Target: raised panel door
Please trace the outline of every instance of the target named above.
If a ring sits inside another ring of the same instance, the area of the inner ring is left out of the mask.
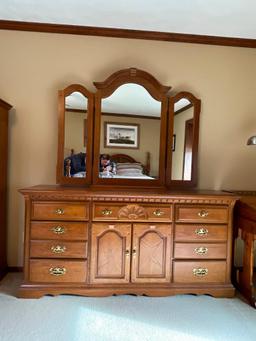
[[[171,270],[170,260],[171,254],[171,224],[133,224],[133,237],[132,260],[132,267],[131,278],[132,282],[170,282]]]
[[[92,226],[91,260],[91,283],[128,283],[130,279],[130,262],[131,240],[131,224],[117,224],[95,223]]]

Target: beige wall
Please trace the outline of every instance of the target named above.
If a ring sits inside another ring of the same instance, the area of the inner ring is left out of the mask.
[[[202,110],[200,124],[199,166],[199,187],[211,189],[229,188],[240,189],[256,189],[256,148],[245,145],[248,136],[256,133],[256,49],[252,49],[136,40],[23,32],[7,31],[1,30],[0,35],[1,48],[0,59],[0,96],[15,107],[10,116],[9,175],[9,203],[8,260],[10,266],[22,265],[22,250],[24,206],[22,196],[16,192],[18,188],[39,184],[55,184],[57,140],[57,91],[72,83],[80,83],[94,91],[92,81],[102,81],[113,72],[126,67],[137,67],[152,73],[163,85],[170,85],[175,90],[187,90],[202,99]]]
[[[159,160],[160,138],[160,120],[152,119],[144,119],[129,117],[106,116],[102,116],[101,133],[101,139],[100,152],[110,154],[124,154],[128,155],[132,157],[137,161],[146,166],[146,153],[150,151],[150,176],[154,176],[157,177],[159,172]],[[139,124],[140,128],[139,129],[139,149],[109,148],[104,148],[104,122],[118,122],[134,124]]]
[[[84,113],[78,112],[73,112],[67,111],[69,112],[65,112],[65,138],[64,153],[64,157],[66,157],[70,155],[71,149],[74,149],[74,153],[86,152],[86,148],[84,145],[84,121],[88,114]]]

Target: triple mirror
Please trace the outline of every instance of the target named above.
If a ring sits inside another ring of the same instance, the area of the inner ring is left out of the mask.
[[[190,93],[182,92],[172,96],[170,92],[170,87],[161,85],[150,73],[132,68],[122,70],[115,73],[102,82],[93,82],[98,91],[94,94],[79,84],[71,85],[59,92],[59,134],[57,176],[57,182],[61,184],[80,185],[106,185],[158,187],[187,187],[196,185],[196,171],[200,105],[200,101]]]

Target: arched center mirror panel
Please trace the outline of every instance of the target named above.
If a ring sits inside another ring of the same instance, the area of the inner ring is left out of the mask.
[[[198,144],[199,124],[200,104],[200,100],[188,92],[182,92],[170,98],[169,110],[170,114],[169,125],[169,132],[170,130],[167,152],[167,175],[166,173],[167,183],[173,187],[191,187],[195,186],[197,179],[197,162]]]
[[[83,184],[90,183],[91,179],[91,157],[92,135],[92,122],[93,100],[93,95],[83,87],[80,85],[72,85],[64,89],[59,91],[59,146],[57,172],[57,182],[63,184]]]
[[[141,70],[135,69],[122,70],[109,77],[105,82],[99,83],[94,83],[98,90],[96,94],[96,113],[95,136],[99,136],[99,140],[95,141],[94,160],[94,182],[97,184],[131,184],[152,186],[164,183],[165,164],[165,148],[167,113],[167,98],[166,94],[170,88],[163,86],[153,77],[149,74]]]

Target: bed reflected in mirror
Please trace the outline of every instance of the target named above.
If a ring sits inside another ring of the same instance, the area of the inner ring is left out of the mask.
[[[65,97],[65,111],[64,154],[63,172],[65,177],[84,178],[86,177],[86,161],[87,139],[87,114],[88,102],[86,97],[81,93],[76,91],[69,94],[71,95]]]
[[[193,140],[194,118],[194,108],[193,104],[187,98],[183,98],[174,103],[174,119],[173,128],[172,151],[172,174],[171,176],[172,180],[186,180],[190,181],[192,176],[192,156]]]
[[[137,84],[129,83],[120,86],[108,97],[102,99],[101,104],[101,125],[99,165],[99,178],[106,178],[129,179],[138,179],[153,180],[158,179],[159,175],[160,134],[161,130],[161,103],[153,98],[143,86]]]

